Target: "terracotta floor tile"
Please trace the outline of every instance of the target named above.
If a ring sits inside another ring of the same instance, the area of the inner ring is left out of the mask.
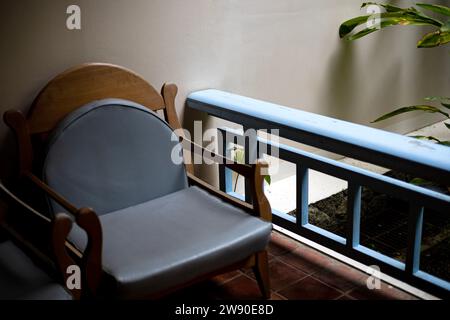
[[[285,255],[279,256],[278,259],[286,263],[295,267],[308,274],[312,274],[321,271],[334,264],[338,262],[337,261],[306,246],[303,246],[298,248],[292,252]]]
[[[285,287],[296,282],[301,279],[307,276],[305,273],[277,259],[275,259],[269,263],[270,284],[272,291],[276,292]],[[254,279],[255,277],[253,272],[248,272],[247,275]]]
[[[340,297],[335,300],[355,300],[355,299],[347,295],[344,295]]]
[[[271,297],[270,301],[271,300],[287,300],[286,298],[276,293],[272,292]]]
[[[250,278],[245,275],[241,275],[227,282],[223,285],[218,288],[216,295],[217,299],[226,299],[249,300],[258,300],[262,299],[262,296],[258,286],[255,280]]]
[[[272,232],[271,237],[271,239],[269,243],[268,248],[269,255],[276,256],[274,257],[279,256],[285,254],[294,250],[300,246],[299,242],[289,238],[277,232]]]
[[[217,282],[219,284],[223,284],[238,276],[242,274],[241,271],[237,270],[223,274],[219,275],[213,278],[213,280]]]
[[[323,283],[309,276],[302,280],[278,292],[283,296],[290,300],[331,300],[336,298],[342,295],[342,293],[335,289],[330,287]]]
[[[314,273],[314,277],[331,286],[345,292],[355,287],[364,285],[368,275],[356,269],[339,262],[337,263],[328,265],[327,268],[323,269],[316,273]]]
[[[366,287],[368,286],[361,286],[354,289],[347,293],[349,296],[354,298],[358,300],[418,300],[418,298],[407,293],[401,290],[387,284],[383,282],[380,289],[373,289],[371,290]]]

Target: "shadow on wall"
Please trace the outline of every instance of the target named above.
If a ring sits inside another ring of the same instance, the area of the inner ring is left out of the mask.
[[[358,40],[360,41],[368,40],[371,44],[367,49],[364,61],[367,69],[363,86],[371,88],[363,93],[370,93],[358,102],[365,104],[355,106],[356,109],[361,108],[365,113],[369,115],[369,122],[363,123],[362,124],[374,127],[386,127],[387,122],[372,124],[370,122],[387,112],[391,111],[396,107],[405,102],[402,95],[405,90],[404,85],[409,83],[409,79],[402,79],[402,68],[408,66],[404,59],[404,55],[394,50],[396,39],[404,29],[401,30],[392,28],[391,30],[380,30],[378,33],[370,35],[365,39]],[[360,45],[356,39],[355,45]],[[407,47],[403,42],[402,48]],[[372,39],[368,38],[372,35]],[[394,120],[392,123],[398,122]]]
[[[345,119],[350,117],[350,115],[353,111],[351,107],[353,104],[353,100],[355,97],[355,89],[358,83],[356,77],[357,70],[355,64],[353,43],[340,41],[336,45],[337,48],[329,60],[326,69],[325,82],[322,87],[324,88],[320,94],[321,98],[319,100],[320,105],[324,107],[327,116]]]
[[[194,137],[194,121],[201,121],[203,130],[211,127],[211,121],[214,121],[206,113],[195,110],[187,107],[187,103],[185,101],[184,108],[185,112],[183,114],[182,127],[190,132],[192,141],[198,137]],[[218,167],[215,165],[194,165],[195,175],[203,179],[212,185],[218,187],[217,173]],[[202,141],[195,141],[195,142],[200,144],[204,147],[206,147],[205,143],[202,143]]]
[[[326,70],[326,74],[320,101],[327,111],[326,115],[346,120],[351,119],[365,125],[370,125],[366,118],[374,119],[402,100],[398,93],[403,90],[397,86],[402,86],[401,78],[402,60],[386,58],[386,52],[381,52],[376,48],[386,48],[392,44],[392,39],[382,35],[377,37],[375,42],[369,47],[363,48],[363,41],[350,42],[341,40],[336,44],[336,49],[329,60]],[[379,101],[385,101],[385,105],[381,106]]]
[[[425,81],[417,81],[416,84],[415,91],[426,90],[426,95],[445,96],[450,96],[450,44],[446,44],[446,45],[439,47],[424,49],[415,49],[420,50],[420,54],[418,64],[420,68],[415,69],[415,78],[423,80],[426,74],[423,70],[439,70],[446,74],[445,81],[446,79],[446,84],[442,86],[438,89],[444,90],[436,92],[436,88],[432,85],[436,83],[430,79],[425,78]],[[430,3],[446,6],[450,6],[449,0],[434,0]],[[422,28],[418,28],[417,39],[420,39],[425,33]],[[442,20],[442,15],[427,12],[432,16]],[[420,86],[424,86],[425,90]]]
[[[414,113],[405,115],[375,124],[368,122],[401,106],[424,103],[423,98],[432,95],[449,95],[449,85],[443,85],[438,82],[439,78],[443,78],[450,82],[450,78],[443,76],[448,68],[448,48],[440,48],[422,49],[416,48],[417,40],[427,32],[427,28],[419,27],[412,28],[398,27],[392,27],[352,42],[344,41],[339,39],[335,46],[335,51],[330,55],[325,72],[321,95],[319,102],[326,111],[325,115],[342,119],[351,119],[364,125],[383,128],[404,133],[435,122],[435,117],[423,118]],[[400,119],[406,119],[408,124],[399,125]]]

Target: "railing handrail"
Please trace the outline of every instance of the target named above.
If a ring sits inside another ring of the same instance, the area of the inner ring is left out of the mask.
[[[415,174],[420,172],[422,177],[448,184],[450,180],[450,148],[398,134],[316,114],[234,94],[214,89],[208,89],[191,93],[187,99],[188,106],[194,109],[205,111],[211,115],[227,120],[242,124],[245,128],[264,129],[279,129],[280,136],[297,142],[304,143],[343,155],[393,169]]]
[[[424,213],[426,209],[432,209],[439,213],[448,213],[450,209],[450,196],[350,165],[306,151],[265,140],[258,137],[257,147],[252,146],[242,137],[244,133],[232,132],[218,128],[222,133],[219,139],[219,152],[227,155],[232,144],[244,146],[246,161],[264,154],[272,154],[274,147],[277,151],[276,157],[295,164],[296,168],[296,196],[296,205],[295,216],[273,210],[273,222],[284,228],[368,265],[376,265],[382,267],[384,272],[416,286],[430,290],[444,296],[450,296],[450,282],[423,271],[420,267],[422,235],[424,227]],[[270,103],[212,89],[195,92],[188,96],[187,106],[242,125],[244,130],[279,129],[278,135],[284,138],[372,163],[440,182],[447,186],[450,184],[450,148],[384,131]],[[361,244],[362,190],[364,186],[408,203],[406,256],[404,262],[369,248]],[[347,220],[344,234],[337,235],[309,222],[309,204],[308,200],[309,170],[315,170],[347,181]],[[232,174],[223,166],[219,166],[219,183],[222,190],[240,198],[243,195],[234,195],[230,188]],[[251,202],[245,181],[244,201]],[[232,142],[227,140],[234,135]]]
[[[335,160],[303,150],[298,149],[281,143],[277,143],[260,137],[257,138],[258,143],[278,149],[279,158],[293,163],[297,163],[301,162],[309,168],[331,175],[343,180],[348,180],[351,178],[357,182],[366,181],[370,182],[374,191],[382,192],[386,188],[392,189],[392,193],[395,193],[399,199],[408,200],[412,198],[420,202],[425,204],[429,207],[440,211],[447,209],[450,215],[450,196],[436,191],[419,186],[400,180],[362,168],[356,167],[341,161]],[[242,133],[237,130],[224,127],[219,128],[223,135],[229,134],[232,137],[242,137]],[[373,185],[375,181],[381,186],[377,190]]]

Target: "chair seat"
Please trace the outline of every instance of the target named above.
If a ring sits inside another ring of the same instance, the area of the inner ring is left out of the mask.
[[[113,284],[108,292],[118,298],[133,298],[144,297],[189,281],[197,277],[241,261],[255,252],[264,250],[268,242],[272,225],[222,201],[197,187],[190,187],[162,197],[134,206],[100,216],[103,233],[103,269],[112,279]],[[81,250],[86,244],[86,237],[82,230],[75,227],[68,237]]]
[[[10,241],[0,242],[0,299],[6,299],[10,300],[14,299],[29,300],[71,300],[72,296],[59,284],[51,278],[41,269],[19,248]]]

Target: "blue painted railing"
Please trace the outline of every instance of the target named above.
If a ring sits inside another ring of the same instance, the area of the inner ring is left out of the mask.
[[[450,214],[450,196],[305,151],[258,138],[257,157],[261,156],[259,150],[269,150],[277,147],[279,158],[296,164],[296,173],[297,185],[296,196],[297,202],[296,217],[273,210],[273,222],[278,225],[356,260],[369,265],[377,265],[384,272],[417,287],[442,296],[450,296],[450,283],[444,280],[420,270],[420,254],[424,209],[428,208],[446,214]],[[213,89],[191,93],[187,100],[187,106],[220,118],[240,124],[245,129],[278,129],[281,137],[392,169],[417,175],[450,186],[450,148],[376,129],[273,104]],[[363,186],[384,194],[392,195],[408,203],[410,208],[408,224],[408,247],[405,263],[360,245],[361,191]],[[309,168],[348,181],[347,228],[345,238],[308,223],[308,172]],[[220,170],[220,188],[232,194],[230,172],[221,165]],[[243,143],[242,134],[235,131],[220,129],[224,138],[227,133]],[[227,155],[228,150],[226,144],[222,142],[222,154]],[[251,201],[247,192],[245,201]]]

